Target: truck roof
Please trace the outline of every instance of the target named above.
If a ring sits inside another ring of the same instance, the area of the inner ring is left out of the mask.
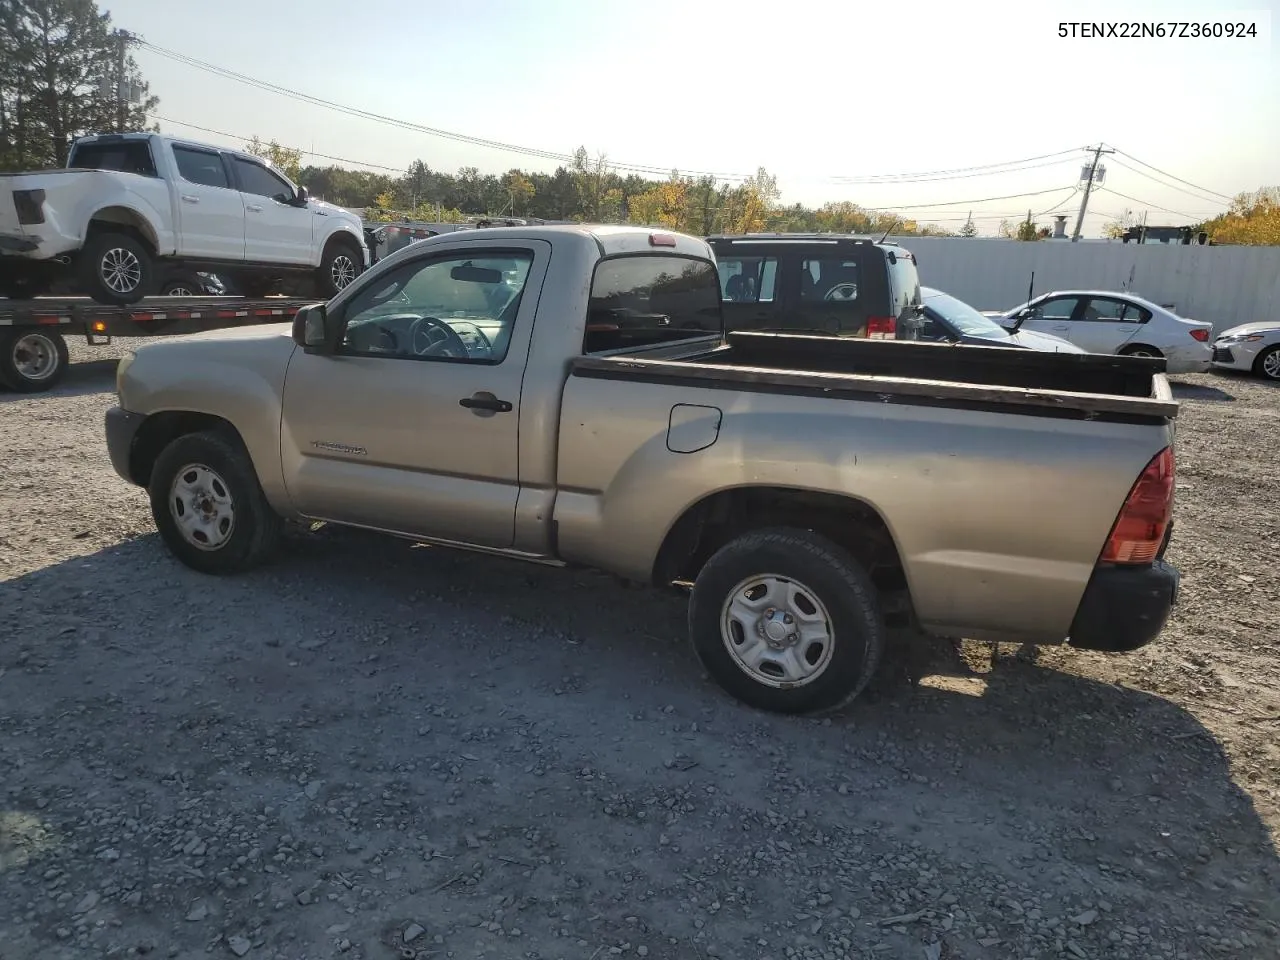
[[[272,166],[268,159],[255,156],[243,150],[216,145],[190,138],[159,133],[142,131],[138,132],[98,134],[85,135],[76,139],[72,145],[100,142],[108,143],[135,140],[157,140],[203,148],[207,150],[224,153],[257,163]],[[283,172],[277,170],[284,178],[289,179]]]
[[[570,224],[566,225],[536,225],[491,227],[444,233],[418,241],[386,258],[382,262],[402,257],[406,250],[421,251],[429,246],[490,239],[515,239],[538,240],[562,244],[575,241],[594,244],[600,257],[640,253],[667,254],[713,260],[715,255],[705,240],[672,231],[637,226],[592,224]]]

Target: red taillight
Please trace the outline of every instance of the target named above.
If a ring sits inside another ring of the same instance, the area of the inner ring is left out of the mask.
[[[1209,341],[1209,331],[1202,328],[1195,328],[1190,331],[1190,335],[1196,340],[1203,343]]]
[[[866,334],[869,339],[895,339],[896,333],[896,317],[872,317],[867,320]]]
[[[1149,564],[1156,560],[1164,539],[1172,515],[1175,481],[1175,463],[1172,447],[1167,447],[1150,461],[1131,490],[1117,518],[1100,558],[1100,561],[1121,564]]]
[[[677,247],[676,239],[674,235],[663,233],[651,233],[649,236],[649,245],[656,247]]]

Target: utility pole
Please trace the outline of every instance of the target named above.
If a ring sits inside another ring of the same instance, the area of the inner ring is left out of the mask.
[[[1087,175],[1085,187],[1075,227],[1070,242],[1078,242],[1092,187],[1095,182],[1099,181],[1099,160],[1101,155],[1115,153],[1114,149],[1105,149],[1101,143],[1093,150],[1093,162],[1086,167]]]
[[[118,28],[115,32],[115,37],[117,44],[116,81],[115,85],[116,117],[116,133],[125,133],[128,119],[128,105],[131,101],[132,93],[126,77],[128,46],[133,37],[128,31]]]

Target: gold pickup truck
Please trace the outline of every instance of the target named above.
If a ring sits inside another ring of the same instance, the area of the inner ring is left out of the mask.
[[[699,238],[632,227],[561,226],[484,229],[428,238],[389,256],[326,304],[303,307],[292,325],[227,331],[143,346],[119,362],[118,403],[106,416],[106,442],[117,473],[149,491],[155,522],[168,549],[186,565],[209,574],[238,572],[269,558],[285,521],[325,521],[547,564],[588,566],[661,587],[689,589],[691,642],[708,671],[732,694],[757,707],[794,713],[834,708],[856,696],[871,678],[886,644],[886,626],[902,620],[939,634],[1128,651],[1156,638],[1177,596],[1179,573],[1162,560],[1171,528],[1175,404],[1160,361],[907,342],[723,332],[719,285],[712,250]]]

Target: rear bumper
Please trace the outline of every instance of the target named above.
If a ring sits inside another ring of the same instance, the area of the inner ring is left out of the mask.
[[[1071,626],[1067,644],[1077,648],[1113,652],[1133,651],[1149,643],[1160,634],[1177,599],[1180,583],[1179,570],[1160,559],[1148,567],[1098,567],[1093,573]]]
[[[109,457],[116,472],[121,478],[132,484],[137,484],[130,471],[132,449],[137,432],[146,418],[143,414],[127,411],[117,406],[113,406],[105,413],[105,433]]]

